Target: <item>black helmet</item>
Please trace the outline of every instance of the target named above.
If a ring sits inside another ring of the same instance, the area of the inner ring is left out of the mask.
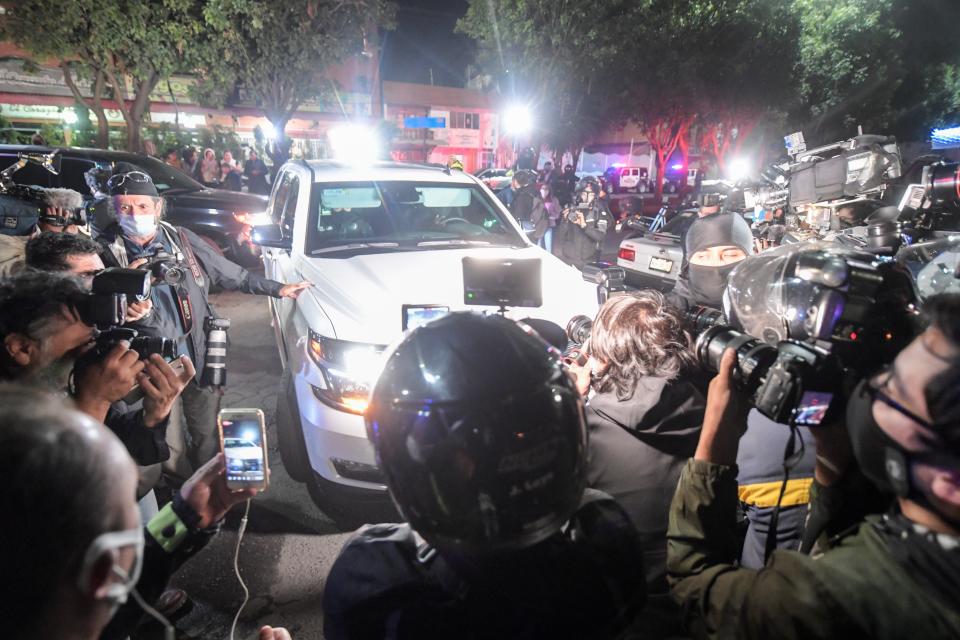
[[[371,395],[371,403],[365,415],[368,436],[374,446],[392,496],[401,513],[422,536],[434,545],[480,555],[529,547],[556,533],[578,508],[586,477],[586,428],[582,403],[575,387],[562,368],[558,352],[544,342],[529,328],[496,315],[454,313],[414,330],[391,353]]]

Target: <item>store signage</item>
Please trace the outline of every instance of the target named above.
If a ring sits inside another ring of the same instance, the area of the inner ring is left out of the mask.
[[[403,121],[403,127],[409,129],[438,128],[446,128],[446,118],[442,117],[413,117],[405,117]]]

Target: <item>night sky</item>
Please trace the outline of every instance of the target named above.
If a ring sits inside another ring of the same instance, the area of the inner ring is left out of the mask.
[[[434,84],[450,86],[464,86],[466,67],[473,59],[472,41],[465,36],[453,32],[456,21],[466,12],[467,4],[466,0],[397,0],[398,10],[396,29],[387,33],[383,62],[383,79],[388,80],[429,84],[431,67],[433,71]]]

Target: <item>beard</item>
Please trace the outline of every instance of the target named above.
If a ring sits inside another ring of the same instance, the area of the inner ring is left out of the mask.
[[[67,392],[71,376],[76,360],[76,356],[72,354],[68,354],[56,360],[55,360],[40,368],[31,376],[31,381],[38,386],[50,390],[62,391]]]

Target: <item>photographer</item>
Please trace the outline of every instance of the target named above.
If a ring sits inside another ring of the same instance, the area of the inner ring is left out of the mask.
[[[757,571],[736,567],[737,546],[733,526],[736,504],[736,456],[748,406],[732,382],[737,359],[732,350],[725,351],[709,392],[705,420],[696,454],[684,469],[671,510],[668,562],[674,597],[684,610],[687,624],[697,637],[780,638],[957,638],[960,634],[960,311],[960,296],[942,295],[928,301],[929,327],[900,352],[885,371],[862,380],[848,397],[845,423],[811,428],[816,444],[816,478],[812,491],[812,512],[825,516],[827,534],[837,534],[824,553],[813,558],[789,551],[776,551],[764,569]],[[878,488],[897,496],[892,509],[883,516],[870,516],[857,527],[843,530],[860,509],[863,496],[857,485],[863,475]]]
[[[283,284],[249,272],[226,259],[192,231],[161,222],[163,202],[149,176],[140,172],[133,171],[113,176],[109,182],[112,208],[117,221],[106,228],[98,239],[104,246],[103,257],[108,266],[148,266],[159,252],[166,255],[159,260],[159,270],[180,269],[179,283],[161,284],[152,288],[153,312],[134,327],[148,335],[166,337],[177,340],[178,354],[189,356],[199,374],[184,390],[181,396],[183,423],[173,420],[167,433],[172,455],[168,468],[182,478],[211,458],[217,448],[216,421],[222,391],[219,383],[223,360],[208,354],[208,332],[212,331],[216,317],[208,298],[210,284],[218,284],[224,288],[254,294],[296,298],[310,283]],[[184,448],[188,434],[190,449]]]
[[[740,214],[724,212],[710,214],[696,220],[687,230],[684,240],[684,252],[688,262],[686,270],[681,272],[676,284],[668,296],[668,301],[682,311],[700,305],[716,309],[722,308],[722,297],[730,273],[738,263],[754,252],[754,240],[749,226]]]
[[[677,311],[665,304],[663,294],[645,289],[630,295],[611,298],[601,308],[593,324],[589,341],[589,362],[583,366],[573,363],[569,365],[578,382],[578,389],[587,399],[586,415],[589,434],[589,486],[609,494],[624,508],[639,531],[643,540],[648,592],[666,593],[666,536],[669,507],[683,465],[696,449],[706,399],[689,380],[689,369],[694,365],[689,336],[683,328],[683,320]]]
[[[349,540],[330,570],[323,596],[325,638],[453,638],[467,635],[478,638],[615,638],[641,608],[645,598],[641,544],[628,516],[608,495],[585,489],[587,435],[581,401],[557,354],[533,333],[502,317],[456,312],[413,331],[396,347],[373,391],[365,423],[393,499],[409,523],[365,525]]]
[[[77,212],[84,206],[82,194],[69,189],[42,189],[47,206],[35,225],[25,235],[14,235],[0,234],[0,277],[7,277],[15,274],[23,268],[26,242],[30,239],[44,232],[78,234],[80,221]]]
[[[51,394],[27,387],[4,385],[0,387],[0,464],[8,476],[8,485],[0,495],[0,507],[8,524],[0,532],[0,572],[3,576],[0,597],[6,611],[4,636],[9,638],[58,639],[126,638],[134,632],[143,613],[138,602],[153,602],[175,570],[209,541],[230,507],[253,497],[256,491],[230,492],[225,485],[223,457],[211,461],[184,485],[174,502],[142,528],[132,499],[137,477],[135,467],[118,440],[100,425]]]
[[[105,268],[99,254],[101,245],[85,236],[78,234],[64,234],[49,232],[44,232],[31,238],[26,244],[25,261],[28,268],[44,271],[57,272],[69,272],[78,277],[89,287],[93,277]],[[142,301],[128,302],[125,322],[131,323],[146,317],[152,310],[152,303],[149,299]]]
[[[116,433],[140,465],[144,466],[167,460],[169,453],[164,436],[164,428],[174,401],[186,382],[183,377],[193,369],[188,360],[184,362],[185,373],[178,376],[166,361],[155,354],[145,361],[123,341],[113,346],[103,357],[80,368],[74,366],[91,347],[97,329],[83,321],[76,307],[90,294],[77,278],[47,272],[27,271],[13,278],[0,281],[0,340],[4,341],[0,354],[0,380],[28,383],[52,391],[66,391],[72,380],[73,397],[79,409],[98,421],[104,422]],[[145,393],[143,409],[134,412],[118,409],[117,405],[130,391],[138,383]]]
[[[599,257],[608,229],[613,227],[613,220],[605,204],[599,199],[600,187],[596,179],[589,177],[581,180],[578,187],[574,205],[564,211],[561,222],[554,232],[555,254],[565,262],[582,270],[586,263],[596,261]]]

